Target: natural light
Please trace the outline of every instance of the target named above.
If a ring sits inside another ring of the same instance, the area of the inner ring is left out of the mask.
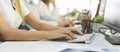
[[[70,12],[75,9],[80,10],[78,11],[82,11],[82,9],[88,9],[92,11],[92,16],[94,16],[96,12],[98,3],[99,0],[56,0],[57,7],[59,11],[60,14],[63,15]],[[37,3],[39,0],[32,0]]]
[[[98,0],[56,0],[57,5],[59,9],[60,14],[66,14],[68,12],[73,11],[71,10],[76,9],[80,11],[83,9],[89,9],[94,8],[92,9],[97,8],[97,6]]]

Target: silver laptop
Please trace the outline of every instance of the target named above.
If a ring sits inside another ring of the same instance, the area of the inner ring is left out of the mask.
[[[75,35],[77,39],[67,41],[69,42],[76,43],[84,43],[89,44],[93,41],[95,37],[95,33],[90,33],[92,34],[85,34],[81,36],[77,34],[75,34]]]

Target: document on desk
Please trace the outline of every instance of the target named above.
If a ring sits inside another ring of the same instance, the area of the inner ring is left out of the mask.
[[[77,49],[71,48],[67,48],[59,52],[118,52],[120,51],[116,48],[103,48],[99,49],[95,48],[98,50],[92,49]]]
[[[65,49],[59,52],[101,52],[99,51],[89,50],[77,49],[76,49],[69,48]]]

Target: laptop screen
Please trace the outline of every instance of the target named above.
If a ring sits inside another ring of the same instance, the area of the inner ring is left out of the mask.
[[[118,32],[120,32],[120,0],[107,0],[107,2],[104,15],[104,22],[102,22],[106,24],[104,25],[106,25],[112,29]]]

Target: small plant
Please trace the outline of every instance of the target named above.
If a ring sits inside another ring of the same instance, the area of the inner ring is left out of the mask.
[[[103,21],[103,16],[96,16],[93,20],[93,22],[98,23],[104,22]]]

